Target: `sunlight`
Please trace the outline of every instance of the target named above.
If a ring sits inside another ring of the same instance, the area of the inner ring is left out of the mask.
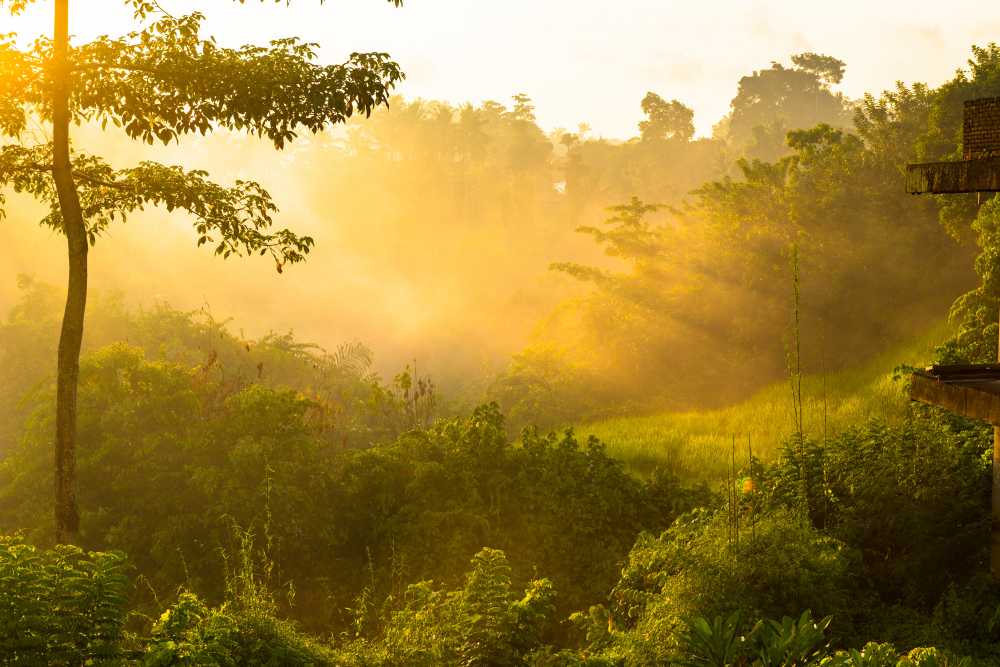
[[[1000,84],[1000,5],[967,0],[948,3],[740,1],[422,0],[42,0],[0,27],[0,665],[270,665],[340,667],[637,667],[647,665],[851,667],[965,667],[1000,664]]]

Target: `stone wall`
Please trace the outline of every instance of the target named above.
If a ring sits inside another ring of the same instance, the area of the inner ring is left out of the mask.
[[[963,135],[963,151],[965,160],[1000,157],[1000,98],[984,98],[965,102],[964,112]]]

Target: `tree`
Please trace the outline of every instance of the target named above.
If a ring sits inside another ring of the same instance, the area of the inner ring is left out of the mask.
[[[343,65],[316,64],[317,45],[290,38],[272,41],[269,45],[223,48],[200,34],[204,17],[200,12],[174,18],[154,0],[122,0],[133,10],[138,29],[121,38],[102,37],[81,46],[69,43],[69,0],[55,0],[53,39],[38,39],[30,50],[18,49],[12,34],[0,37],[0,133],[17,141],[0,147],[0,185],[31,194],[51,207],[43,222],[66,236],[69,266],[68,288],[58,351],[55,459],[55,520],[57,541],[72,541],[79,531],[75,473],[77,389],[87,292],[88,251],[108,225],[149,204],[187,211],[193,217],[198,245],[213,244],[217,255],[272,255],[279,273],[284,265],[303,261],[314,241],[287,230],[272,231],[273,215],[277,210],[269,193],[257,183],[239,180],[229,188],[210,181],[206,172],[148,162],[117,170],[98,156],[74,152],[70,135],[70,124],[88,121],[115,125],[136,141],[169,143],[194,132],[205,134],[218,128],[243,131],[270,139],[279,150],[303,128],[315,132],[386,103],[391,90],[404,74],[386,53],[353,54]],[[30,117],[52,125],[51,141],[33,146],[20,142]],[[0,0],[15,15],[34,0]],[[403,0],[387,0],[398,7]]]
[[[846,69],[846,63],[834,57],[809,52],[791,56],[792,63],[801,70],[815,74],[817,78],[830,84],[837,84],[841,82]]]
[[[740,79],[738,91],[731,103],[731,112],[728,118],[728,138],[734,149],[749,158],[775,161],[789,153],[785,140],[788,132],[797,129],[807,129],[823,123],[839,128],[850,127],[851,121],[849,106],[843,96],[832,91],[830,86],[841,82],[846,67],[843,62],[830,56],[811,53],[792,55],[793,68],[772,61],[770,69],[762,69]]]
[[[673,100],[669,103],[653,92],[648,92],[641,102],[641,108],[648,118],[639,124],[642,139],[647,140],[677,138],[683,141],[688,141],[694,136],[693,111],[677,100]]]

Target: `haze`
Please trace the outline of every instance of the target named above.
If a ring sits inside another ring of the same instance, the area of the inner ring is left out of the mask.
[[[277,36],[295,35],[322,44],[325,58],[335,62],[352,51],[387,51],[404,64],[408,79],[398,92],[406,96],[474,103],[525,92],[535,100],[540,124],[547,129],[588,123],[599,136],[630,137],[641,117],[638,107],[621,103],[639,99],[649,89],[693,107],[697,132],[704,137],[727,111],[739,77],[800,52],[829,53],[849,63],[842,89],[850,98],[891,87],[897,80],[941,83],[968,57],[968,45],[992,42],[1000,31],[1000,7],[980,0],[958,0],[954,2],[848,1],[835,3],[723,0],[629,0],[590,2],[567,0],[488,2],[480,0],[410,0],[402,13],[380,3],[357,0],[304,1],[289,13],[282,3],[244,6],[217,0],[209,5],[188,0],[167,0],[163,6],[176,15],[198,10],[208,15],[207,31],[230,43],[258,43]],[[120,3],[103,1],[75,4],[76,33],[82,38],[128,31],[128,13]],[[50,3],[42,2],[5,28],[27,35],[49,30]]]
[[[322,44],[322,59],[336,63],[353,51],[387,51],[402,65],[408,77],[398,91],[404,99],[442,100],[456,105],[494,100],[509,105],[512,94],[525,92],[533,101],[538,124],[544,131],[590,126],[589,136],[624,140],[638,135],[639,103],[648,90],[693,108],[696,136],[708,137],[728,111],[740,78],[804,51],[827,53],[847,62],[846,77],[835,89],[850,99],[891,87],[897,79],[940,83],[968,58],[970,44],[985,43],[1000,31],[1000,9],[984,9],[981,3],[842,2],[834,9],[813,3],[769,2],[470,2],[463,0],[411,1],[401,11],[370,1],[301,2],[290,12],[281,4],[198,3],[169,0],[164,7],[178,16],[196,9],[207,13],[206,31],[230,46],[292,35]],[[332,348],[344,340],[361,340],[373,347],[383,373],[415,359],[440,375],[457,363],[454,379],[501,367],[526,343],[536,324],[572,291],[568,280],[547,270],[550,262],[594,259],[602,254],[573,233],[577,223],[600,221],[602,207],[620,202],[602,199],[587,218],[548,219],[560,231],[546,238],[551,246],[523,249],[512,263],[512,248],[490,231],[451,236],[451,251],[433,247],[458,220],[405,219],[390,223],[352,215],[350,202],[313,199],[285,169],[310,145],[306,138],[281,155],[252,147],[253,141],[217,139],[188,141],[167,151],[174,161],[234,177],[256,178],[272,191],[282,211],[279,223],[315,235],[319,246],[308,263],[277,278],[263,261],[217,263],[210,253],[194,251],[186,219],[152,213],[155,223],[113,228],[94,253],[93,289],[122,290],[134,305],[164,300],[183,310],[208,304],[217,316],[234,316],[236,326],[250,333],[294,329],[300,337]],[[13,212],[3,231],[8,237],[0,282],[0,313],[17,299],[14,276],[26,273],[53,285],[65,284],[61,240],[34,225],[27,208]],[[74,28],[80,39],[129,31],[129,12],[118,2],[74,3]],[[40,2],[19,18],[4,17],[3,31],[17,31],[23,40],[49,31],[50,3]],[[516,279],[489,264],[518,267]],[[126,146],[121,157],[143,151]]]

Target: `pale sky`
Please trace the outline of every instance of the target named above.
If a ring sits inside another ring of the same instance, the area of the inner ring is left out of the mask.
[[[176,15],[197,8],[208,16],[208,30],[230,45],[295,34],[323,45],[323,60],[337,61],[353,50],[389,51],[409,75],[399,92],[407,96],[473,102],[493,99],[506,102],[513,93],[526,92],[534,99],[540,123],[547,129],[589,123],[596,134],[622,138],[634,135],[641,116],[638,103],[648,89],[694,107],[698,131],[705,135],[726,112],[740,76],[803,51],[826,52],[848,62],[842,90],[851,97],[892,86],[897,79],[940,84],[968,59],[971,45],[1000,40],[1000,3],[993,0],[879,0],[823,2],[808,0],[509,0],[407,0],[402,10],[379,0],[299,0],[240,5],[227,1],[162,0],[163,6]],[[103,32],[115,34],[128,28],[128,14],[118,0],[73,0],[74,32],[82,38]],[[50,2],[41,1],[25,18],[0,17],[0,32],[17,31],[26,36],[49,27]]]

